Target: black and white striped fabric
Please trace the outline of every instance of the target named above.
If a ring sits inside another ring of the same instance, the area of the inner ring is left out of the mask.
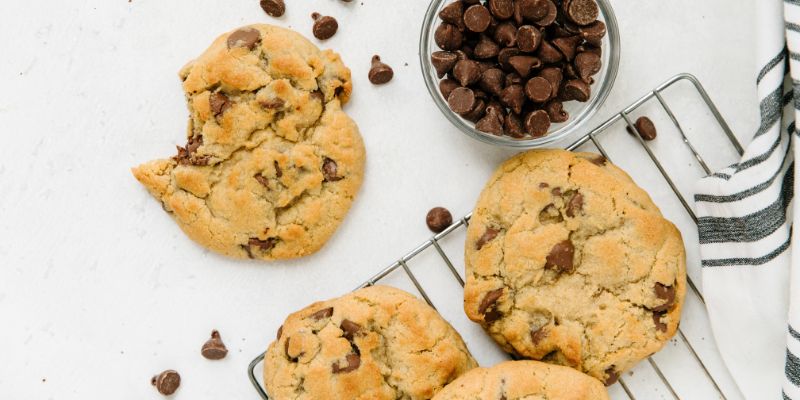
[[[714,334],[724,360],[746,399],[764,399],[779,398],[800,400],[800,271],[792,248],[793,202],[796,149],[793,143],[797,134],[795,127],[796,110],[800,109],[800,0],[772,0],[759,2],[757,18],[759,72],[756,78],[761,120],[760,125],[740,162],[701,180],[697,186],[695,195],[703,270],[703,288]]]

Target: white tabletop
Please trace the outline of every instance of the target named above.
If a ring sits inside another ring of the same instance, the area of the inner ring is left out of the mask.
[[[149,384],[151,375],[169,367],[180,371],[184,382],[175,399],[257,399],[244,373],[247,363],[267,346],[287,313],[311,302],[344,293],[430,236],[423,219],[429,207],[446,206],[456,215],[468,214],[487,176],[511,151],[489,147],[462,135],[443,118],[430,99],[422,82],[417,53],[418,37],[426,0],[289,1],[285,17],[273,20],[262,12],[256,0],[98,0],[64,1],[0,1],[0,77],[5,88],[0,99],[0,341],[0,397],[40,399],[160,398]],[[176,72],[221,33],[247,23],[274,23],[310,34],[312,10],[335,16],[341,25],[337,36],[319,45],[337,50],[354,73],[354,97],[345,110],[358,122],[368,150],[366,179],[357,201],[339,231],[320,253],[298,261],[266,263],[233,260],[212,254],[190,241],[128,171],[140,162],[172,155],[175,144],[183,144],[187,113]],[[701,79],[738,136],[746,142],[758,123],[755,94],[754,33],[751,16],[756,2],[721,0],[614,0],[622,38],[622,69],[609,99],[590,125],[596,124],[676,72],[691,72]],[[219,329],[231,352],[225,360],[213,362],[200,358],[199,349],[212,329]],[[379,88],[367,81],[370,57],[377,53],[396,70],[393,82]],[[664,184],[656,174],[641,178],[645,187]],[[453,296],[451,305],[457,311],[462,299]],[[691,188],[692,178],[681,180],[681,188]]]

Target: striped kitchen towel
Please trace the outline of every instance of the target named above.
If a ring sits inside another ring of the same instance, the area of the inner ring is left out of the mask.
[[[771,0],[759,2],[756,18],[758,74],[756,80],[760,109],[760,125],[740,162],[701,180],[697,186],[695,196],[703,271],[703,290],[714,334],[724,360],[735,381],[747,399],[800,399],[800,271],[792,237],[793,216],[800,214],[793,211],[795,164],[798,149],[793,144],[796,134],[795,121],[800,104],[800,0]]]

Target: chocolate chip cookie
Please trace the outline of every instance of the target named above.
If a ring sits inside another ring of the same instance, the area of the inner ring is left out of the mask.
[[[596,379],[571,368],[534,361],[508,361],[489,368],[476,368],[466,373],[447,386],[435,396],[432,400],[471,400],[475,399],[492,400],[512,400],[535,399],[558,400],[609,400],[608,394],[602,383]]]
[[[344,218],[362,182],[365,159],[365,149],[356,125],[340,108],[349,100],[352,88],[350,73],[336,53],[328,50],[322,51],[296,32],[270,25],[252,25],[221,35],[201,56],[184,67],[180,73],[190,112],[187,143],[171,158],[152,161],[133,168],[133,174],[162,204],[188,236],[203,246],[227,256],[268,260],[292,258],[310,254],[321,248]]]
[[[429,399],[444,386],[477,365],[457,332],[434,310],[423,302],[403,291],[385,286],[374,286],[358,290],[342,297],[313,304],[289,316],[277,333],[277,339],[268,348],[264,364],[264,381],[271,400],[278,400],[305,398],[311,399],[416,400]]]
[[[645,191],[638,187],[627,174],[599,155],[558,150],[538,150],[524,153],[510,159],[499,167],[481,194],[468,229],[465,252],[466,264],[465,310],[469,318],[481,324],[506,351],[524,357],[574,367],[608,384],[614,383],[620,373],[660,349],[677,330],[686,288],[685,255],[681,235],[674,225],[665,219]]]

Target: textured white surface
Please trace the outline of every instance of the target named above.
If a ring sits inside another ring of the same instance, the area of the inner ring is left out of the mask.
[[[180,370],[184,383],[175,399],[257,398],[245,376],[245,365],[268,344],[286,313],[313,301],[342,294],[428,237],[423,217],[430,207],[443,204],[459,216],[468,213],[490,171],[512,152],[488,147],[460,134],[438,113],[423,86],[417,55],[418,34],[426,0],[289,1],[287,15],[277,20],[264,15],[255,0],[97,0],[63,1],[0,2],[0,75],[4,88],[0,106],[0,342],[4,347],[0,369],[0,397],[12,399],[160,398],[149,385],[149,376],[168,367]],[[229,260],[207,252],[190,241],[130,175],[131,165],[173,153],[174,145],[183,143],[187,114],[176,71],[222,32],[252,22],[276,23],[310,34],[312,10],[336,16],[341,24],[339,34],[321,45],[339,51],[354,73],[355,93],[346,110],[359,123],[368,151],[368,168],[362,192],[341,229],[319,254],[298,261],[267,264]],[[747,141],[757,124],[753,62],[754,46],[751,16],[755,2],[722,0],[614,1],[623,43],[620,75],[609,99],[589,127],[675,73],[692,72],[701,79],[739,137]],[[708,383],[679,339],[654,358],[681,398],[709,398]],[[622,162],[682,227],[690,226],[679,209],[667,203],[671,198],[660,177],[644,168],[640,150],[628,150],[631,140],[621,140],[612,154],[624,155]],[[737,397],[715,355],[701,304],[691,297],[682,327],[719,377],[729,398]],[[484,363],[498,358],[486,339],[462,316],[457,288],[448,287],[453,294],[436,298]],[[625,378],[640,399],[672,398],[647,361]],[[201,358],[198,350],[212,328],[219,329],[231,352],[225,360],[212,363]],[[365,78],[374,52],[395,68],[395,80],[383,87],[372,87]],[[665,139],[656,145],[658,153],[675,159],[677,169],[691,168],[678,141]],[[708,118],[686,101],[687,126]],[[460,236],[445,244],[460,266]],[[433,270],[419,268],[421,277],[443,271],[429,254]],[[694,231],[684,228],[692,263]],[[690,188],[696,174],[677,182],[682,189]],[[619,384],[612,389],[615,397],[625,398]],[[707,134],[700,128],[693,131],[701,141]]]

